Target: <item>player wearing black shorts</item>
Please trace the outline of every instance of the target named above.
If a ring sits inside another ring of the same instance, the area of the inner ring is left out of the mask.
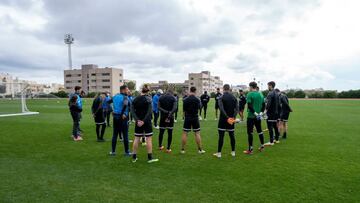
[[[279,98],[280,96],[280,103],[281,107],[280,114],[279,131],[283,134],[282,137],[284,139],[286,139],[287,138],[288,122],[290,112],[292,112],[292,110],[289,104],[289,101],[287,96],[285,92],[281,92]]]
[[[261,118],[263,114],[262,112],[263,112],[265,108],[264,97],[256,90],[257,84],[256,82],[252,82],[249,84],[250,88],[250,92],[248,92],[246,100],[247,100],[248,110],[247,122],[247,126],[248,142],[249,146],[248,150],[243,151],[246,154],[252,154],[253,152],[253,133],[254,125],[259,136],[260,142],[261,144],[259,150],[260,152],[264,150],[264,137],[263,132],[261,126]]]
[[[183,106],[184,118],[185,118],[183,127],[182,142],[182,146],[181,153],[184,154],[185,152],[185,147],[187,140],[187,136],[188,134],[192,129],[195,133],[195,138],[198,148],[198,153],[201,154],[205,153],[205,152],[202,148],[201,142],[200,129],[199,115],[198,114],[201,107],[201,104],[200,99],[195,96],[196,92],[196,88],[191,86],[190,91],[190,92],[187,98],[183,100]]]
[[[244,111],[246,103],[246,97],[243,90],[239,90],[239,111],[240,121],[244,121]]]
[[[153,135],[151,118],[152,110],[152,101],[150,96],[148,96],[149,91],[150,91],[147,85],[143,86],[141,93],[142,94],[134,99],[131,107],[131,111],[135,120],[135,138],[133,144],[133,155],[132,155],[134,164],[137,160],[137,156],[138,146],[141,138],[144,136],[146,137],[146,144],[148,156],[148,163],[151,163],[159,161],[158,159],[153,159],[152,154],[152,135]]]
[[[206,90],[203,95],[202,94],[200,98],[201,102],[202,106],[201,105],[200,112],[200,120],[201,118],[202,110],[203,108],[204,116],[204,120],[206,120],[207,110],[207,105],[210,100],[210,96],[208,94]]]
[[[173,95],[173,92],[169,89],[166,93],[159,98],[158,107],[160,114],[159,136],[159,150],[163,150],[165,146],[162,146],[163,136],[165,132],[166,129],[168,133],[168,141],[167,145],[166,152],[169,153],[171,152],[171,148],[172,136],[174,124],[174,111],[175,113],[177,107],[177,103],[176,99]]]
[[[94,100],[92,106],[91,111],[92,109],[92,115],[93,115],[96,126],[96,130],[97,140],[99,142],[103,142],[105,141],[103,137],[105,133],[106,125],[105,116],[103,106],[104,101],[105,103],[105,93],[99,93]],[[101,130],[101,134],[100,132]]]
[[[179,101],[179,97],[176,92],[175,94],[174,92],[174,97],[176,98],[176,102],[177,106],[174,114],[174,121],[176,124],[178,115]]]
[[[231,149],[231,155],[235,157],[235,137],[234,133],[235,129],[234,126],[236,115],[238,114],[239,108],[239,104],[235,96],[230,93],[230,85],[226,84],[223,87],[223,94],[218,100],[219,107],[220,111],[220,118],[218,124],[218,132],[219,136],[218,145],[218,149],[217,153],[213,154],[215,156],[219,158],[221,158],[221,153],[223,145],[224,140],[225,132],[228,132],[230,137]]]
[[[274,88],[275,88],[275,82],[272,81],[268,83],[268,88],[269,92],[266,98],[266,105],[265,109],[267,117],[267,124],[269,132],[270,140],[270,142],[266,143],[265,146],[271,146],[275,144],[273,143],[280,143],[279,138],[279,133],[277,123],[278,123],[279,115],[279,101],[280,103],[278,92],[277,94]],[[275,141],[274,138],[274,133],[275,135]]]
[[[218,100],[222,95],[220,92],[220,88],[217,88],[217,92],[215,96],[215,116],[216,116],[215,120],[219,119],[218,118],[218,108],[219,110]]]

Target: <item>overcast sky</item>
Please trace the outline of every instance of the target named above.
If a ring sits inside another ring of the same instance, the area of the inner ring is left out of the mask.
[[[83,64],[95,63],[102,67],[107,66],[123,68],[125,78],[137,80],[138,84],[163,80],[182,82],[187,78],[187,73],[208,70],[213,74],[221,77],[225,83],[235,84],[246,84],[254,78],[263,82],[275,80],[280,88],[319,88],[344,90],[360,88],[360,1],[356,0],[104,0],[100,1],[84,0],[0,0],[0,72],[10,73],[23,79],[35,80],[39,82],[54,82],[63,83],[63,70],[67,68],[67,48],[63,41],[64,33],[72,33],[75,38],[73,49],[73,66],[78,68]]]

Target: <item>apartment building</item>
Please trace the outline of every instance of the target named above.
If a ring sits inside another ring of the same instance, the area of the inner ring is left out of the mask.
[[[164,80],[162,81],[157,82],[159,83],[150,83],[149,86],[152,91],[157,91],[159,89],[165,90],[170,88],[171,89],[175,92],[179,93],[183,93],[182,94],[189,89],[189,85],[186,81],[183,83],[169,83],[168,81]]]
[[[207,93],[215,92],[217,88],[221,88],[223,86],[223,82],[220,78],[219,76],[212,76],[209,71],[203,71],[199,73],[189,73],[187,82],[189,85],[189,87],[194,86],[197,88],[197,94],[200,95],[205,91],[209,92]]]
[[[111,67],[99,68],[98,65],[92,64],[86,64],[82,65],[81,69],[64,70],[64,79],[65,91],[69,93],[74,91],[74,86],[81,86],[85,93],[94,92],[110,92],[110,94],[114,95],[118,93],[120,89],[120,86],[124,84],[123,70],[118,68]]]

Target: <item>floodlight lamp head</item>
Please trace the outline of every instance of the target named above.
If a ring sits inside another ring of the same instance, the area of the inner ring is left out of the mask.
[[[73,39],[72,34],[65,34],[64,40],[65,44],[72,44],[74,41],[74,37]]]

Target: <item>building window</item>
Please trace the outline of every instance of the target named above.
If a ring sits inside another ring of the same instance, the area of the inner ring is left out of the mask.
[[[124,82],[121,80],[119,80],[119,82]]]
[[[193,76],[192,78],[191,76],[190,80],[194,80]]]
[[[81,80],[78,80],[78,83],[81,83]]]
[[[96,76],[96,74],[94,73],[92,73],[91,76]]]
[[[81,74],[77,74],[78,77],[81,77]]]
[[[66,81],[66,83],[73,83],[70,81]]]
[[[194,85],[194,83],[190,83],[190,85]]]
[[[102,73],[102,76],[110,76],[110,73]]]
[[[102,82],[110,82],[110,80],[108,79],[103,79]]]
[[[71,74],[68,74],[64,77],[71,77]]]
[[[120,73],[119,76],[122,77],[122,73]]]
[[[91,82],[96,83],[96,80],[91,80]]]
[[[103,89],[109,89],[111,87],[109,86],[102,86]]]
[[[73,89],[70,87],[66,87],[66,89]]]

